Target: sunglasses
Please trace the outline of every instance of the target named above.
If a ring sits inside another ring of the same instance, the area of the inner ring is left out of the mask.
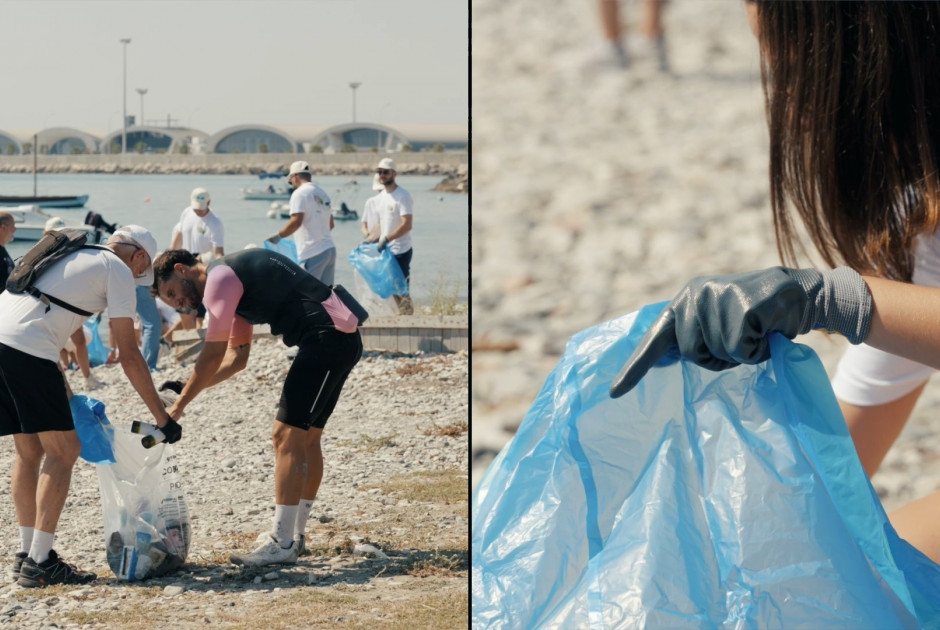
[[[393,172],[392,170],[384,169],[379,169],[375,171],[377,172],[376,173],[380,175],[384,175],[389,174]]]

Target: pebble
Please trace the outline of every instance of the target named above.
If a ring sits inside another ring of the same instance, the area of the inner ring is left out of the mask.
[[[629,70],[584,71],[579,62],[601,35],[595,6],[578,0],[557,0],[548,12],[541,0],[474,0],[474,130],[471,306],[473,310],[472,483],[475,488],[492,460],[509,441],[573,333],[656,302],[671,299],[692,276],[753,270],[778,264],[768,192],[768,139],[756,41],[749,30],[742,2],[674,2],[665,7],[663,20],[673,73],[661,76],[639,57]],[[940,384],[930,382],[905,429],[872,481],[888,510],[940,488],[940,434],[933,420],[940,409]],[[817,334],[802,339],[815,348],[832,374],[842,348]],[[636,32],[634,14],[643,7],[624,4],[630,39]]]

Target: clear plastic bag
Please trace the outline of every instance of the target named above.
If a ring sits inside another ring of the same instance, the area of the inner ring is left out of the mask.
[[[663,307],[661,303],[577,334],[534,402],[515,437],[496,458],[474,493],[472,540],[472,623],[474,628],[923,628],[940,626],[940,568],[896,535],[860,464],[823,368],[813,350],[773,335],[771,361],[714,373],[673,357],[651,370],[637,388],[618,400],[609,399],[608,388],[642,334]]]
[[[362,276],[372,291],[381,298],[385,299],[395,295],[404,296],[408,295],[408,286],[400,266],[391,251],[387,248],[379,252],[376,244],[363,243],[349,253],[348,259],[353,268]]]
[[[107,561],[117,578],[132,581],[165,575],[181,568],[187,559],[191,538],[190,516],[177,455],[171,445],[160,444],[148,449],[142,446],[139,435],[131,433],[129,427],[115,427],[111,441],[116,463],[97,466],[102,503]]]

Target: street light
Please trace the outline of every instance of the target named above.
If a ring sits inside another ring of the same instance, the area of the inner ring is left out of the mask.
[[[137,88],[136,90],[140,97],[140,120],[139,125],[142,126],[145,124],[144,119],[144,95],[148,92],[148,88]]]
[[[126,134],[127,120],[126,87],[126,66],[127,68],[126,59],[127,44],[131,42],[131,38],[123,38],[119,40],[123,45],[123,105],[122,128],[122,154],[126,152]]]
[[[355,123],[356,121],[356,89],[363,83],[359,82],[350,82],[349,86],[352,90],[352,122]]]

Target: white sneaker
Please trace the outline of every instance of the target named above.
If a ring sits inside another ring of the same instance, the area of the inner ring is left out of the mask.
[[[296,562],[298,557],[298,550],[296,541],[292,541],[290,547],[283,549],[277,539],[272,534],[266,534],[267,541],[252,552],[247,554],[230,556],[230,561],[234,564],[249,566],[263,566],[273,564],[283,564]]]
[[[305,534],[295,534],[293,539],[298,552],[298,557],[308,555],[305,545]]]

